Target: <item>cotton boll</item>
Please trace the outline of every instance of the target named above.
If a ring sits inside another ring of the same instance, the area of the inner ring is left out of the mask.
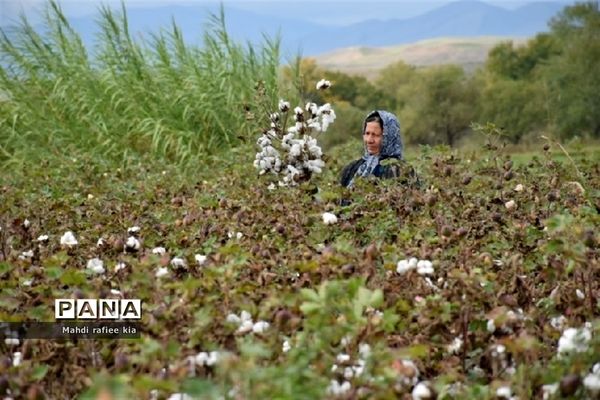
[[[69,246],[69,247],[77,245],[78,243],[73,232],[69,231],[67,231],[61,236],[60,240],[60,244],[64,246]]]
[[[510,387],[506,386],[501,386],[503,387],[499,387],[496,391],[496,395],[498,398],[509,399],[512,397],[512,391]]]
[[[322,214],[322,218],[325,225],[329,225],[336,224],[337,222],[337,218],[335,214],[327,212],[326,212]]]
[[[100,274],[104,274],[105,270],[103,266],[103,261],[97,258],[94,258],[87,261],[87,269],[89,269],[95,273]]]
[[[49,240],[49,236],[47,235],[42,235],[37,238],[38,243],[39,242],[47,242]]]
[[[157,278],[161,278],[169,274],[169,272],[167,268],[165,267],[162,267],[158,268],[155,274],[155,275]]]
[[[154,247],[156,248],[152,249],[152,254],[163,255],[166,253],[166,249],[163,247]]]
[[[413,400],[428,400],[433,398],[433,394],[431,390],[428,385],[424,382],[419,382],[413,389],[411,394]]]
[[[559,383],[556,383],[552,384],[542,385],[543,400],[548,400],[552,398],[558,391],[559,387]]]
[[[412,269],[409,264],[408,260],[400,260],[399,262],[398,260],[396,272],[401,275],[402,275],[408,272]]]
[[[591,339],[591,331],[585,327],[580,329],[574,328],[569,328],[565,330],[559,340],[558,347],[558,354],[561,355],[568,353],[579,352],[585,352],[588,348],[588,344]]]
[[[14,352],[13,355],[13,367],[17,367],[21,364],[22,360],[22,353],[20,352]]]
[[[343,364],[344,363],[349,361],[350,360],[350,356],[348,354],[342,353],[340,354],[338,354],[336,358],[337,363]]]
[[[270,325],[268,322],[264,321],[258,321],[253,325],[252,330],[255,333],[264,333],[268,329]]]
[[[287,353],[290,349],[291,351],[291,346],[288,340],[285,340],[283,343],[282,348],[282,352]]]
[[[19,339],[15,338],[6,338],[5,340],[5,344],[8,346],[18,346],[20,343]]]
[[[555,329],[561,331],[564,329],[566,322],[567,324],[567,318],[563,315],[559,315],[561,316],[551,318],[550,323],[551,326]]]
[[[434,273],[433,265],[431,261],[427,260],[419,260],[417,264],[417,273],[421,275],[430,275]]]
[[[239,333],[246,333],[252,331],[254,327],[254,325],[252,321],[243,321],[240,325],[237,331]]]
[[[187,264],[186,260],[180,257],[176,257],[171,260],[171,265],[176,268],[187,268]]]
[[[280,112],[287,112],[290,108],[290,103],[281,99],[280,98],[278,105]]]
[[[322,79],[317,82],[316,87],[317,90],[324,90],[330,87],[331,86],[331,82],[328,80]]]
[[[195,257],[196,262],[199,266],[204,265],[207,259],[207,257],[206,255],[196,254]]]
[[[141,228],[138,226],[135,226],[128,228],[127,233],[130,235],[138,234],[140,232]]]
[[[125,251],[134,252],[139,250],[141,245],[140,244],[139,240],[133,236],[129,236],[125,244]]]
[[[461,337],[456,337],[453,341],[447,348],[449,353],[453,354],[457,354],[462,348],[463,344],[463,341]]]
[[[241,324],[242,321],[240,317],[235,314],[228,314],[226,318],[226,321],[237,325]]]

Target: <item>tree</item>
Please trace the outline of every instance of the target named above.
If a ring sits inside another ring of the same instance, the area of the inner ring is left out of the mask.
[[[469,125],[474,118],[477,99],[477,89],[461,67],[454,65],[444,65],[430,68],[418,73],[413,85],[405,85],[400,93],[404,98],[406,105],[399,113],[411,141],[423,142],[432,144],[443,143],[453,146],[461,135],[468,131]]]

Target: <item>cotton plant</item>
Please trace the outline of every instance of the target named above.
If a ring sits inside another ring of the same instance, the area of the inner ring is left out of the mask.
[[[283,177],[278,181],[279,186],[296,186],[299,182],[308,181],[315,174],[321,173],[325,163],[322,159],[323,153],[317,141],[316,136],[326,131],[336,118],[336,114],[329,103],[320,106],[312,102],[307,102],[303,107],[297,106],[292,110],[289,102],[282,99],[279,102],[277,111],[269,114],[270,128],[264,131],[257,141],[260,151],[256,153],[254,164],[260,175],[271,173]],[[316,84],[317,90],[325,90],[332,86],[330,82],[323,79]]]

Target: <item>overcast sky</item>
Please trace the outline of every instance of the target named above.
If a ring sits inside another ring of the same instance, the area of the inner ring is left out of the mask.
[[[374,18],[397,18],[401,16],[407,18],[423,13],[454,0],[376,0],[370,3],[363,0],[236,0],[224,0],[225,7],[229,6],[254,11],[258,13],[279,16],[288,11],[287,15],[298,15],[313,22],[331,25],[343,25]],[[16,19],[23,10],[34,23],[46,0],[0,0],[0,24],[5,24]],[[89,14],[94,14],[98,6],[103,3],[120,6],[120,0],[64,0],[60,2],[67,16],[73,17]],[[149,7],[159,7],[169,5],[187,5],[215,3],[215,0],[125,0],[126,8]],[[535,1],[495,0],[489,0],[488,3],[512,9]],[[327,13],[319,12],[319,5],[325,3],[341,4],[332,14],[331,7],[327,7]],[[567,4],[576,2],[569,0],[550,0],[555,2]],[[388,9],[385,15],[381,15],[381,10],[384,6]]]

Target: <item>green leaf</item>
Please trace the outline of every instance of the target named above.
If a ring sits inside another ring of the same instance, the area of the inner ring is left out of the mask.
[[[63,272],[60,278],[60,282],[65,285],[73,286],[77,286],[84,285],[87,281],[85,274],[81,271],[76,270],[72,269]]]
[[[49,368],[48,365],[43,364],[35,367],[31,373],[31,378],[34,380],[38,381],[44,378]]]

